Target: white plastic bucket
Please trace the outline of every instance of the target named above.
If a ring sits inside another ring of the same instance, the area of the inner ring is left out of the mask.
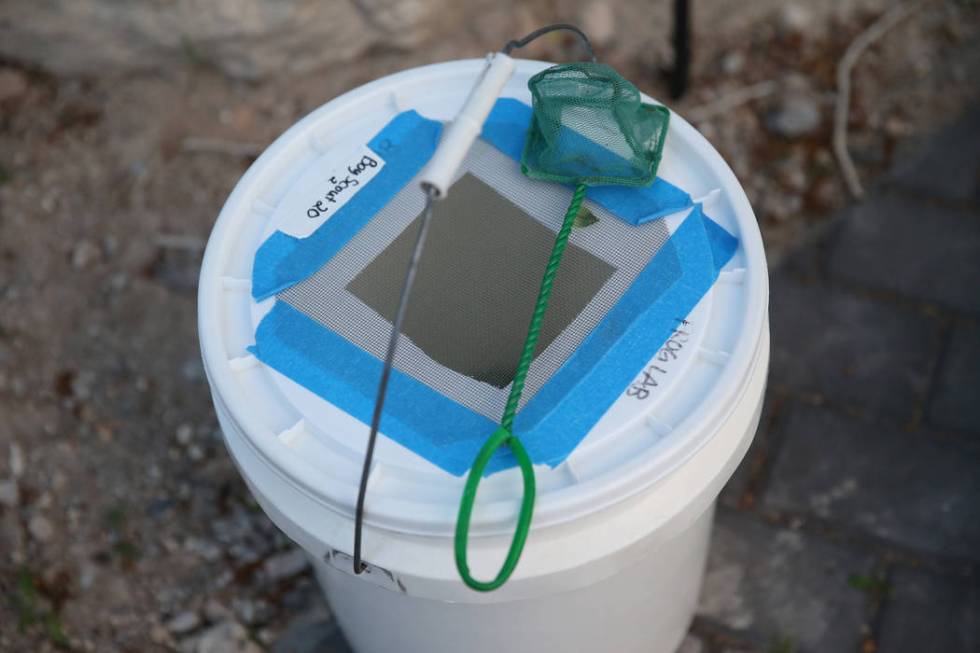
[[[674,650],[689,626],[700,587],[716,497],[746,451],[758,424],[768,364],[767,270],[758,227],[743,190],[715,150],[687,123],[674,114],[659,175],[704,201],[707,214],[739,239],[739,248],[714,285],[688,317],[684,345],[674,349],[662,380],[642,402],[623,394],[564,463],[554,468],[536,467],[539,488],[534,523],[519,566],[508,583],[494,593],[475,593],[460,582],[453,559],[453,528],[464,479],[451,476],[382,436],[370,478],[364,541],[367,572],[354,576],[350,559],[355,501],[367,427],[257,360],[246,349],[271,300],[255,303],[249,291],[255,249],[276,228],[277,210],[299,177],[331,156],[367,140],[398,112],[411,108],[432,119],[451,120],[484,64],[472,59],[409,70],[363,86],[321,107],[281,136],[246,173],[226,203],[209,240],[199,285],[199,325],[202,351],[218,417],[230,452],[255,496],[272,520],[308,553],[340,625],[357,653],[408,651],[424,653],[577,651],[666,652]],[[518,470],[507,470],[484,480],[471,523],[470,566],[477,579],[495,574],[509,544],[521,494]],[[549,64],[521,60],[503,95],[530,103],[526,80]]]

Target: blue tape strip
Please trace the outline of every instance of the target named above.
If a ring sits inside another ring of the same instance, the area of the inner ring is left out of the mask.
[[[737,248],[737,240],[704,215],[698,204],[668,241],[574,354],[516,416],[515,429],[535,463],[553,466],[564,460],[668,338],[679,318],[686,317],[709,288]],[[285,303],[279,301],[258,327],[255,345],[249,349],[259,359],[365,423],[369,422],[382,365],[381,361]],[[453,475],[466,474],[479,448],[495,429],[496,424],[399,371],[394,369],[381,428],[386,435]],[[514,466],[517,462],[504,447],[487,467],[487,474]]]
[[[617,303],[559,370],[516,416],[515,429],[535,463],[556,465],[566,458],[666,341],[679,322],[686,317],[716,280],[719,272],[735,253],[739,241],[704,214],[700,204],[695,207],[666,244],[643,270]]]
[[[638,225],[691,207],[693,203],[689,194],[658,176],[651,185],[645,187],[601,186],[590,187],[585,194],[587,198],[602,206],[618,217],[631,224]],[[532,117],[532,109],[516,99],[502,98],[496,102],[484,126],[481,137],[500,151],[516,161],[520,161],[528,128]],[[609,159],[611,155],[608,150],[583,138],[577,148],[593,150],[597,159]]]
[[[355,196],[310,236],[301,239],[276,231],[257,249],[253,267],[252,292],[256,300],[265,299],[303,280],[318,270],[419,172],[435,151],[442,129],[440,122],[426,119],[411,109],[395,116],[367,145],[387,162],[385,167]],[[588,188],[586,196],[625,221],[636,225],[686,209],[693,205],[689,194],[658,177],[650,186],[637,188],[606,186]],[[497,101],[483,128],[482,138],[519,163],[532,113],[531,108],[517,100],[504,98]],[[596,146],[597,152],[606,152],[603,148]]]
[[[383,362],[282,301],[277,301],[272,309],[263,319],[256,332],[256,344],[248,349],[260,360],[365,423],[370,423]],[[497,424],[450,399],[397,369],[393,368],[381,424],[381,432],[454,475],[464,475],[483,441],[497,428]],[[497,466],[514,466],[516,459],[501,459]]]
[[[253,266],[252,293],[256,301],[268,298],[310,276],[331,258],[381,209],[417,174],[433,154],[441,133],[442,123],[424,118],[411,109],[396,116],[368,143],[368,147],[385,160],[385,165],[377,175],[309,237],[300,239],[278,231],[272,234],[257,250]]]

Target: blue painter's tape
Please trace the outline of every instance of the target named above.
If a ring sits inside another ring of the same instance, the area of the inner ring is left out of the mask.
[[[370,423],[383,362],[282,301],[277,301],[272,309],[263,319],[256,332],[256,344],[248,349],[260,360],[365,423]],[[396,441],[454,475],[462,475],[467,471],[479,447],[497,429],[497,424],[441,394],[395,368],[391,376],[380,430]],[[509,453],[496,461],[496,469],[512,466],[517,463]]]
[[[680,320],[686,317],[715,281],[720,270],[737,250],[738,241],[704,214],[700,205],[696,205],[668,242],[648,264],[607,315],[558,371],[523,408],[515,419],[515,429],[534,461],[554,466],[564,460],[666,341]]]
[[[422,117],[412,109],[395,116],[367,145],[386,161],[385,167],[355,196],[308,238],[295,238],[277,230],[257,249],[253,267],[252,294],[257,301],[268,298],[310,276],[324,264],[419,172],[435,151],[443,124]],[[626,222],[636,225],[689,208],[693,204],[689,194],[658,177],[650,186],[635,188],[616,186],[596,186],[588,189],[586,196]],[[504,98],[497,101],[483,128],[482,138],[514,160],[520,161],[532,109],[518,100]]]
[[[704,215],[698,204],[611,310],[576,351],[516,416],[515,429],[536,464],[556,465],[565,459],[669,337],[679,318],[686,317],[711,286],[737,247],[737,240]],[[367,424],[370,419],[382,361],[286,304],[279,301],[259,325],[252,351],[260,360]],[[393,373],[381,429],[389,437],[448,472],[459,476],[467,472],[479,448],[496,428],[496,424],[396,369]],[[504,447],[488,466],[486,474],[515,466],[516,462]]]
[[[601,186],[590,187],[585,194],[587,198],[602,206],[621,219],[631,224],[638,225],[691,207],[693,203],[689,194],[658,176],[651,185],[645,187]],[[503,98],[496,102],[483,128],[482,138],[515,161],[520,161],[528,128],[532,117],[532,108],[515,99]],[[597,159],[610,157],[609,151],[597,145],[593,145]]]
[[[368,143],[368,147],[385,160],[385,165],[376,176],[309,237],[300,239],[278,231],[272,234],[257,250],[253,267],[252,293],[256,300],[265,299],[303,280],[314,273],[338,251],[419,172],[432,155],[438,142],[442,127],[440,122],[427,119],[410,110],[397,115]]]

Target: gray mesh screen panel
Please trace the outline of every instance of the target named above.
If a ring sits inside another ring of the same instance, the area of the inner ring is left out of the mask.
[[[502,389],[512,381],[555,234],[469,172],[457,181],[444,201],[436,203],[425,248],[419,265],[402,332],[439,364]],[[574,244],[567,249],[558,273],[536,353],[543,351],[575,318],[615,272],[610,264]],[[347,290],[387,320],[393,321],[406,268],[415,241],[419,219],[417,219],[347,285]]]
[[[479,139],[465,160],[456,182],[436,210],[402,338],[395,359],[395,367],[439,392],[496,422],[500,418],[547,258],[572,192],[564,186],[531,180],[521,174],[518,163]],[[278,294],[278,298],[380,359],[384,357],[398,294],[424,198],[416,179],[408,184],[320,270],[302,282]],[[588,200],[585,205],[598,219],[598,223],[571,231],[570,245],[557,278],[543,336],[528,376],[522,406],[548,381],[614,305],[653,256],[665,245],[670,235],[662,219],[639,226],[627,224]]]

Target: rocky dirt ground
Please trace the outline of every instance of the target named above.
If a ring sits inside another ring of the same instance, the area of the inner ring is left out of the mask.
[[[202,247],[221,204],[261,147],[320,103],[380,75],[432,61],[477,55],[560,14],[560,3],[537,3],[516,12],[501,11],[448,37],[407,50],[373,46],[364,57],[303,74],[249,82],[231,80],[191,50],[182,63],[165,69],[99,76],[58,76],[14,60],[0,62],[0,591],[0,650],[21,651],[311,651],[342,647],[302,557],[257,508],[225,452],[213,413],[197,349],[195,292]],[[835,67],[848,43],[881,12],[856,6],[825,16],[800,3],[769,13],[715,38],[709,28],[698,28],[690,93],[671,107],[690,118],[728,159],[753,201],[773,262],[818,232],[826,217],[849,202],[830,149]],[[855,160],[866,184],[917,148],[937,126],[953,120],[972,101],[980,66],[980,11],[972,2],[930,2],[868,51],[856,70],[850,137]],[[661,70],[668,62],[664,42],[646,43],[630,13],[592,2],[580,16],[598,42],[600,55],[654,97],[668,98]],[[528,56],[561,60],[575,55],[573,43],[553,38],[528,51]],[[754,99],[730,106],[745,88]]]

